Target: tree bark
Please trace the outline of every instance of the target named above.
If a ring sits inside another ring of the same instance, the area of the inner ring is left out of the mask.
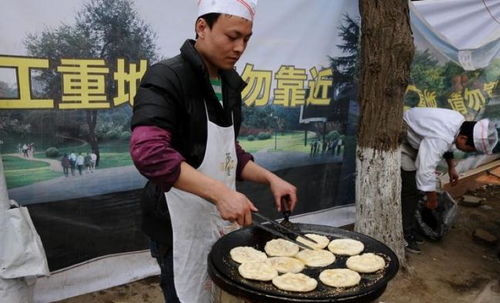
[[[100,159],[100,155],[97,137],[95,131],[97,120],[97,111],[95,110],[87,110],[86,113],[86,118],[89,129],[88,141],[91,147],[92,152],[96,154],[97,157],[96,162],[96,168],[99,164]]]
[[[404,246],[402,228],[400,191],[401,193],[399,139],[402,126],[403,102],[404,94],[408,84],[414,49],[409,20],[409,9],[407,0],[360,0],[361,28],[361,59],[359,101],[361,110],[358,134],[358,142],[356,158],[357,169],[356,186],[356,221],[355,230],[373,237],[385,243],[394,250],[402,265],[405,265]]]

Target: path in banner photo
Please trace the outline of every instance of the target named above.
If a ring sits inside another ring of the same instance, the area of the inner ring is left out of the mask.
[[[27,158],[18,153],[2,154],[5,167],[5,171],[10,198],[15,200],[24,205],[46,202],[53,202],[57,201],[135,189],[142,188],[146,181],[137,171],[131,162],[128,152],[120,152],[116,153],[106,152],[101,158],[101,163],[91,174],[85,167],[81,175],[76,168],[73,175],[70,171],[68,178],[63,175],[61,161],[37,155]],[[343,162],[342,150],[336,153],[327,152],[314,154],[298,151],[274,150],[273,146],[261,148],[253,153],[256,162],[272,171],[293,167],[299,167],[311,165]],[[109,161],[114,161],[118,164],[125,163],[130,165],[123,166],[102,168],[110,165]],[[11,162],[30,162],[16,164],[10,165]],[[44,181],[36,180],[37,176]]]
[[[372,303],[414,303],[429,302],[452,303],[495,303],[500,302],[500,256],[497,248],[493,245],[481,242],[473,237],[474,231],[481,229],[486,230],[500,238],[500,180],[482,173],[480,184],[490,184],[467,192],[463,192],[454,198],[460,202],[464,194],[471,195],[483,199],[482,205],[477,207],[468,207],[459,203],[458,217],[453,227],[442,241],[436,242],[427,241],[421,245],[422,254],[418,255],[408,254],[408,269],[400,271],[396,277],[389,283],[383,295]],[[58,303],[159,303],[164,302],[157,277],[152,277],[131,283],[60,301]]]

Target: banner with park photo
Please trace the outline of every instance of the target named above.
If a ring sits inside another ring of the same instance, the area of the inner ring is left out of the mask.
[[[135,91],[149,64],[177,55],[185,39],[194,37],[196,1],[174,0],[58,0],[47,2],[22,0],[3,2],[0,7],[4,13],[0,25],[3,30],[0,47],[0,149],[10,198],[27,207],[46,249],[50,270],[57,270],[104,255],[147,249],[148,241],[140,229],[139,195],[146,181],[135,169],[129,155],[130,122]],[[306,0],[274,0],[259,2],[251,40],[245,53],[236,65],[236,69],[248,84],[242,94],[244,119],[239,138],[241,146],[254,155],[255,161],[298,186],[299,203],[294,214],[308,213],[354,203],[356,133],[358,116],[357,87],[360,22],[357,1]],[[487,67],[467,72],[455,62],[440,55],[425,39],[416,40],[417,50],[412,71],[412,80],[404,102],[408,107],[423,106],[452,108],[471,118],[487,116],[497,120],[500,116],[498,85],[500,62],[497,57]],[[281,216],[273,209],[272,196],[265,186],[237,183],[238,189],[247,195],[265,215],[275,218]]]
[[[0,23],[3,30],[0,52],[0,121],[1,151],[10,199],[27,206],[44,245],[51,270],[60,269],[104,255],[147,249],[148,240],[140,229],[141,220],[139,198],[146,179],[136,171],[129,154],[130,122],[135,91],[149,64],[177,55],[185,39],[194,37],[194,25],[196,18],[196,1],[95,0],[52,1],[45,3],[24,0],[3,2],[0,6],[5,14]],[[281,0],[260,2],[255,20],[252,38],[236,69],[248,84],[242,94],[244,119],[239,138],[242,147],[253,154],[256,161],[297,186],[300,201],[294,215],[354,203],[354,162],[356,115],[355,95],[342,84],[336,86],[334,68],[338,58],[357,51],[357,38],[344,36],[358,30],[359,14],[355,1],[321,1]],[[276,218],[281,216],[273,207],[273,199],[267,187],[242,183],[237,185],[266,215]],[[303,22],[292,22],[299,11]]]

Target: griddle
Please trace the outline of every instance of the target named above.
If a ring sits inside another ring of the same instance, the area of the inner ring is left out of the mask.
[[[229,253],[232,248],[239,246],[250,246],[264,252],[265,243],[277,237],[255,226],[249,226],[232,232],[219,239],[213,246],[208,256],[208,272],[214,283],[227,292],[238,297],[243,297],[256,302],[368,302],[374,300],[382,294],[388,283],[396,274],[399,268],[399,262],[393,251],[384,244],[366,235],[329,226],[293,223],[293,228],[302,233],[313,233],[326,236],[331,240],[341,238],[349,238],[361,241],[365,246],[363,253],[372,252],[384,258],[386,263],[385,268],[371,274],[361,274],[362,279],[359,285],[349,288],[335,288],[324,285],[319,279],[320,272],[326,269],[339,268],[346,268],[345,263],[348,256],[336,255],[336,261],[329,266],[318,268],[307,267],[301,272],[318,280],[318,287],[311,292],[301,293],[286,291],[278,289],[270,282],[263,282],[245,279],[237,272],[239,264],[232,260]]]

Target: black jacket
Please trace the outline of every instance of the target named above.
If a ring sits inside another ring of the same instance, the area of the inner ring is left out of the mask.
[[[173,58],[160,62],[149,67],[141,82],[140,86],[135,97],[131,127],[145,125],[161,127],[172,132],[172,146],[185,157],[187,163],[196,168],[202,163],[205,152],[207,136],[205,101],[210,121],[220,126],[228,126],[233,123],[237,137],[241,123],[241,92],[246,84],[234,70],[221,70],[219,74],[222,83],[223,107],[221,107],[210,83],[209,76],[202,59],[195,49],[193,40],[187,40],[181,48],[181,53]],[[152,240],[165,244],[171,243],[171,230],[170,221],[163,192],[158,185],[148,182],[142,196],[141,206],[143,213],[142,229]]]

